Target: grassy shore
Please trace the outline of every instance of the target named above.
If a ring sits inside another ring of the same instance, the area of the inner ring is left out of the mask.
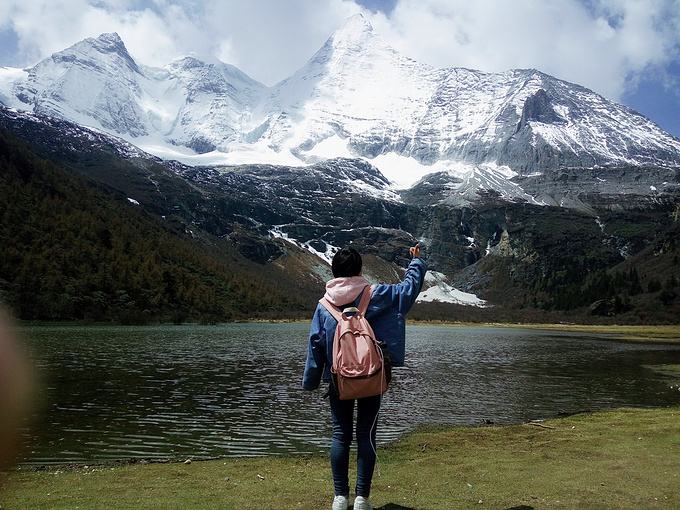
[[[415,325],[419,324],[442,325],[465,327],[487,327],[510,328],[533,329],[601,335],[605,335],[601,339],[641,343],[657,343],[680,344],[680,325],[602,325],[559,323],[550,323],[546,324],[536,323],[479,323],[457,322],[427,321],[417,321],[409,323]]]
[[[680,343],[680,325],[595,325],[573,324],[531,324],[515,325],[507,324],[506,327],[519,327],[532,329],[553,330],[581,333],[586,333],[610,335],[612,340],[637,342],[644,343]]]
[[[680,408],[661,409],[626,409],[574,416],[540,423],[509,426],[420,430],[389,446],[379,448],[381,474],[375,476],[372,499],[377,509],[524,508],[680,508]],[[14,471],[8,475],[0,500],[4,509],[114,508],[315,509],[330,508],[331,487],[329,467],[323,455],[220,460],[185,463],[87,467],[41,471]]]

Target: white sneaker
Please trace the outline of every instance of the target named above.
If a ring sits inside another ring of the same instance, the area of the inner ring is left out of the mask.
[[[347,496],[335,496],[332,506],[332,510],[347,510],[348,508],[349,500]]]
[[[373,508],[371,504],[368,500],[369,499],[362,497],[364,496],[358,496],[355,498],[354,505],[354,510],[373,510]]]

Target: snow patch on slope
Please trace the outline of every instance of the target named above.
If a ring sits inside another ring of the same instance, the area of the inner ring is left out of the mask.
[[[348,141],[335,134],[320,141],[310,150],[301,152],[304,156],[313,160],[321,160],[339,157],[350,158],[354,157],[348,147]]]
[[[311,253],[322,259],[330,265],[332,262],[333,256],[341,249],[328,243],[324,243],[327,249],[323,252],[318,251],[307,242],[301,245]]]
[[[405,189],[410,187],[426,175],[441,171],[448,171],[449,167],[445,161],[439,161],[432,165],[426,165],[409,156],[405,156],[392,152],[381,154],[368,161],[381,171],[381,173],[390,180],[395,189]]]
[[[310,242],[302,242],[291,237],[280,229],[284,225],[276,225],[268,231],[273,238],[281,239],[307,251],[318,257],[325,262],[330,265],[333,257],[340,248],[337,247],[324,242],[326,248],[324,252],[318,250],[311,246]]]
[[[447,277],[442,273],[434,271],[427,271],[425,279],[425,284],[429,286],[420,293],[416,301],[419,302],[436,302],[460,304],[468,306],[485,307],[489,306],[486,301],[481,299],[474,294],[461,291],[450,285],[447,281]]]
[[[28,78],[28,72],[22,69],[0,66],[0,103],[10,107],[20,107],[21,103],[15,95],[15,84],[23,82]]]

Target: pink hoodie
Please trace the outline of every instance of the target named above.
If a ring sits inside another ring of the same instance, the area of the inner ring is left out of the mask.
[[[335,278],[327,282],[326,287],[326,292],[324,297],[334,305],[338,307],[351,303],[358,297],[364,288],[371,285],[363,276],[355,276],[351,277],[343,277]]]

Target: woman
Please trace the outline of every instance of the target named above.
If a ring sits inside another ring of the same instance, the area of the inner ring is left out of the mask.
[[[303,380],[303,388],[310,391],[318,388],[322,380],[329,384],[329,395],[333,433],[330,458],[334,484],[335,495],[332,510],[347,510],[349,502],[349,482],[348,477],[349,455],[353,426],[353,410],[357,406],[356,437],[358,446],[355,510],[369,510],[373,508],[368,501],[376,458],[375,441],[378,414],[380,407],[381,395],[353,400],[340,400],[331,383],[330,369],[332,365],[333,341],[337,322],[326,308],[320,304],[316,307],[310,329],[308,351]],[[426,264],[420,257],[420,248],[418,244],[409,250],[413,259],[406,271],[403,281],[394,285],[382,284],[374,286],[365,316],[372,328],[377,339],[387,344],[392,366],[400,366],[404,364],[405,344],[405,316],[414,303],[421,289],[426,271]],[[332,261],[332,270],[334,278],[327,283],[325,297],[330,303],[341,309],[351,306],[358,306],[359,298],[369,282],[361,276],[362,262],[360,254],[354,248],[346,247],[337,252]]]

